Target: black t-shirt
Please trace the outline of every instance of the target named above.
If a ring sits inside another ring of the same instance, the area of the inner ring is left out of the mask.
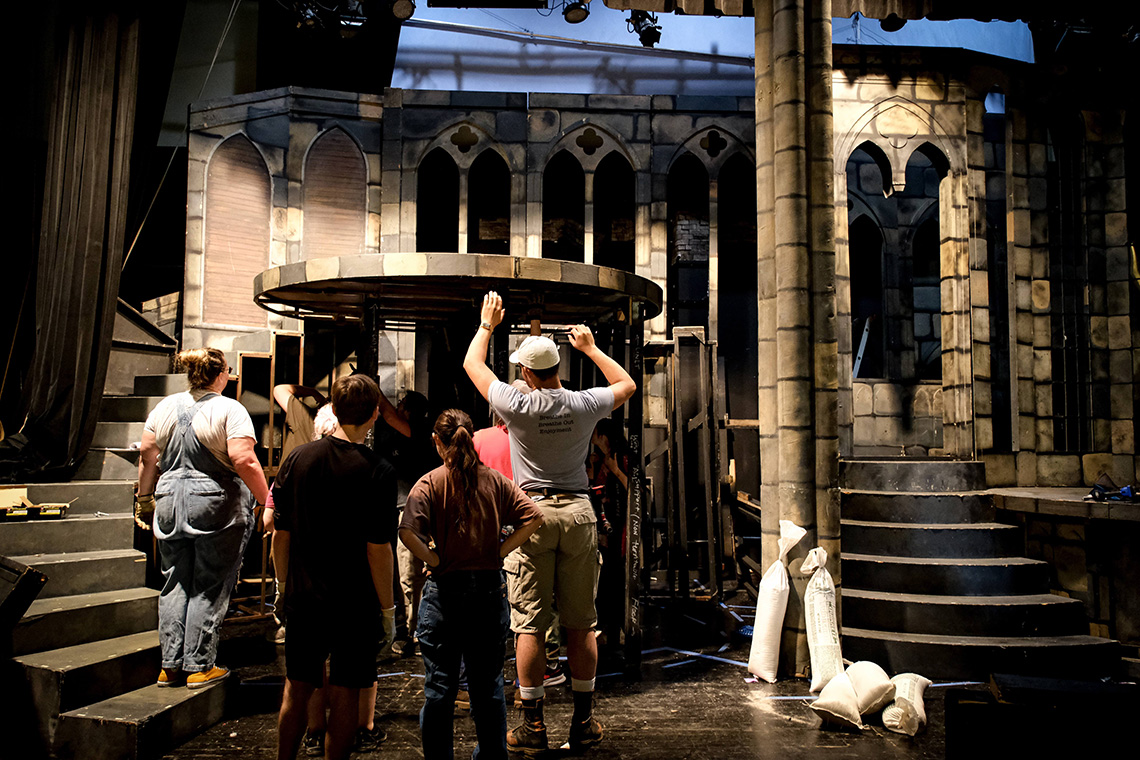
[[[396,480],[394,468],[384,459],[365,446],[331,436],[297,447],[283,463],[273,484],[276,528],[290,532],[289,562],[285,593],[286,612],[305,611],[338,618],[374,613],[380,607],[367,562],[366,544],[389,544],[396,538]]]
[[[406,437],[391,427],[386,427],[378,439],[378,448],[390,461],[395,469],[398,482],[398,504],[402,506],[406,501],[410,489],[423,475],[442,464],[432,438],[431,424],[425,420],[411,423],[412,437]]]

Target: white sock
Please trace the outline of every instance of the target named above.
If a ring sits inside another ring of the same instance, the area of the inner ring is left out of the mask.
[[[571,677],[571,683],[572,691],[579,692],[591,692],[595,690],[595,679],[593,678],[586,680],[579,679]]]
[[[532,700],[544,698],[544,686],[528,687],[520,685],[519,688],[519,694],[521,699],[526,700]]]

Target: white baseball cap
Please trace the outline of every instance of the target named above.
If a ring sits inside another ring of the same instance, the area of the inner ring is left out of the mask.
[[[533,370],[544,370],[559,365],[561,357],[556,344],[549,337],[531,335],[527,337],[509,357],[511,363],[518,364]]]

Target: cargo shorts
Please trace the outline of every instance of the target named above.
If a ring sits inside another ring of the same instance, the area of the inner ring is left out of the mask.
[[[555,602],[563,626],[571,630],[589,630],[598,622],[595,605],[601,561],[597,546],[596,514],[586,495],[559,495],[536,502],[546,522],[525,543],[504,559],[511,610],[511,629],[514,633],[537,634],[545,632],[553,622]]]

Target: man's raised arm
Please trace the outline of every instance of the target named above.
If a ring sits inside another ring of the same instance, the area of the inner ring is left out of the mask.
[[[572,346],[580,351],[593,361],[603,374],[614,395],[614,410],[631,398],[637,387],[635,382],[625,369],[613,359],[598,348],[590,328],[583,324],[572,327],[570,331],[569,338]]]
[[[501,297],[493,290],[485,295],[481,311],[481,322],[470,344],[463,363],[464,369],[482,397],[488,399],[489,387],[497,379],[493,371],[486,363],[491,334],[502,321],[505,315]]]

